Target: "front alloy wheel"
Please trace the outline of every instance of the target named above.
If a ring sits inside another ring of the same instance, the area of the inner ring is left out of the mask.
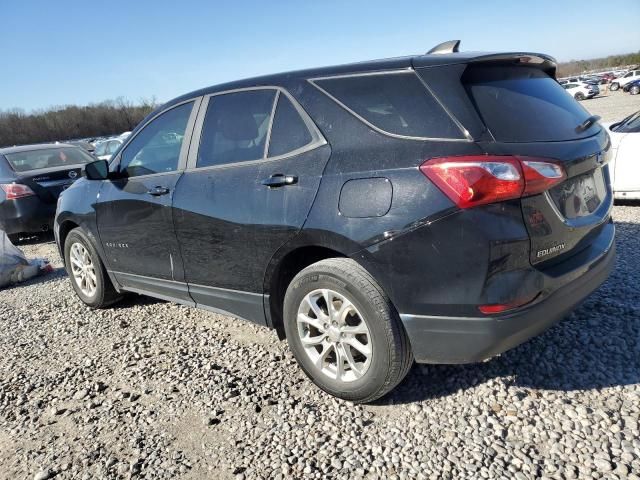
[[[372,354],[371,343],[371,334],[364,318],[349,299],[344,295],[329,289],[319,289],[311,292],[305,296],[298,309],[297,324],[298,335],[306,353],[317,369],[329,378],[344,382],[351,382],[360,378],[365,374],[370,366]]]
[[[70,250],[70,259],[72,275],[74,281],[83,294],[89,297],[94,297],[97,289],[97,282],[96,271],[90,255],[86,248],[80,243],[72,243]]]

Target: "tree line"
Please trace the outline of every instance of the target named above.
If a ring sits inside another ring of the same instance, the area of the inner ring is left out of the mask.
[[[137,104],[119,98],[85,106],[76,106],[70,105],[27,113],[22,109],[0,110],[0,147],[18,145],[107,136],[132,130],[137,124],[157,106],[156,100],[144,100]]]
[[[633,66],[640,65],[640,52],[619,55],[613,55],[606,57],[587,60],[574,60],[558,64],[557,75],[558,78],[582,74],[584,72],[595,70],[614,69],[621,66]]]

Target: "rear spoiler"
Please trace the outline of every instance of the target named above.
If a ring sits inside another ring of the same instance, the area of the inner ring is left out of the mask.
[[[412,61],[413,68],[421,68],[437,66],[460,64],[491,64],[514,65],[524,65],[541,69],[548,73],[551,77],[555,78],[557,65],[555,58],[545,54],[526,52],[514,52],[496,53],[474,52],[453,52],[441,54],[430,54],[414,57]]]

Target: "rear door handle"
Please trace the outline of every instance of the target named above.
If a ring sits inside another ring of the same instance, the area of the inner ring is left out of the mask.
[[[158,186],[152,187],[154,188],[149,189],[147,193],[153,196],[159,196],[167,194],[170,192],[170,189],[166,187]]]
[[[273,174],[268,178],[262,181],[262,184],[271,188],[276,188],[284,186],[296,184],[298,181],[298,177],[293,175]]]

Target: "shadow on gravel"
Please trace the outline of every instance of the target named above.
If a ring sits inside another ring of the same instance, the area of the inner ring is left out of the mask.
[[[378,405],[402,404],[451,395],[474,387],[496,377],[511,386],[560,391],[589,390],[640,383],[640,296],[637,291],[640,280],[640,223],[617,223],[617,256],[616,267],[609,279],[574,312],[542,335],[484,363],[464,365],[415,365],[404,382],[389,395],[378,401]]]

